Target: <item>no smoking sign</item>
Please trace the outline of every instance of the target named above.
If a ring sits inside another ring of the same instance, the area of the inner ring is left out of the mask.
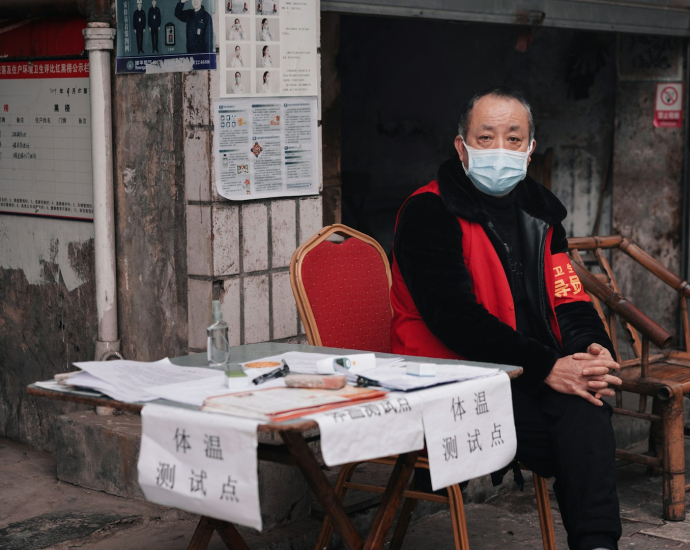
[[[656,96],[654,122],[654,127],[673,128],[682,127],[683,121],[683,83],[661,83],[656,85]]]

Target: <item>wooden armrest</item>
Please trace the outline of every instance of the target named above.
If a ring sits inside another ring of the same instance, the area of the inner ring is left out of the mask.
[[[613,290],[586,269],[583,265],[576,261],[571,261],[586,290],[610,307],[614,312],[630,324],[658,347],[663,350],[670,345],[672,340],[672,335],[652,320],[622,296]]]
[[[623,237],[619,235],[615,235],[611,236],[606,236],[602,237],[598,236],[588,237],[576,237],[568,239],[568,246],[569,250],[576,249],[581,251],[585,250],[590,251],[599,248],[603,248],[605,249],[618,247],[623,240]]]
[[[690,285],[679,276],[667,268],[657,260],[638,247],[638,246],[624,238],[619,246],[622,251],[676,291],[683,294],[686,298],[690,298]]]

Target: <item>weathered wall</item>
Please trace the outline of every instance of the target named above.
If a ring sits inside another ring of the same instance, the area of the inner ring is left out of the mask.
[[[93,359],[96,330],[95,293],[93,270],[93,227],[91,223],[5,215],[0,215],[0,436],[26,441],[42,449],[53,450],[56,418],[61,414],[75,410],[77,406],[28,396],[25,391],[27,385],[38,380],[50,379],[57,373],[72,370],[71,362]]]
[[[616,99],[616,131],[613,176],[613,232],[623,234],[674,272],[679,273],[681,252],[682,178],[684,147],[683,129],[653,128],[656,82],[660,78],[673,78],[672,66],[682,66],[682,53],[679,47],[664,47],[652,37],[644,37],[642,51],[651,53],[665,50],[665,55],[635,55],[636,70],[625,79],[618,81]],[[643,311],[673,334],[677,334],[677,304],[675,293],[636,263],[622,254],[615,254],[613,258],[613,265],[623,293]],[[629,47],[621,47],[619,56],[630,56],[634,54]],[[624,68],[632,64],[629,59],[623,58],[618,61]],[[649,78],[649,69],[655,73]]]
[[[553,189],[571,212],[566,228],[571,235],[592,233],[602,173],[611,148],[615,84],[615,35],[535,28],[529,45],[524,53],[515,48],[521,31],[519,27],[428,20],[342,16],[340,61],[343,113],[343,220],[376,237],[386,249],[390,248],[395,215],[401,203],[413,190],[434,178],[440,163],[455,154],[453,146],[460,106],[471,94],[489,86],[506,85],[521,88],[533,105],[536,124],[537,153],[554,148]],[[603,232],[608,230],[608,204],[605,210]]]
[[[182,74],[159,75],[117,75],[114,79],[113,93],[114,100],[113,113],[116,204],[116,235],[119,326],[124,358],[137,360],[157,360],[167,356],[175,357],[187,352],[187,268],[185,218],[184,132]]]

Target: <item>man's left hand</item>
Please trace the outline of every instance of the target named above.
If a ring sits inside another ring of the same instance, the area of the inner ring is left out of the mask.
[[[622,383],[620,378],[613,376],[608,373],[599,372],[599,368],[590,372],[586,368],[582,374],[592,378],[588,383],[588,387],[593,391],[598,391],[595,395],[596,399],[601,399],[602,395],[611,396],[616,394],[608,385],[618,386]],[[578,353],[573,356],[574,359],[604,359],[613,360],[610,351],[602,345],[593,342],[588,348],[586,353]]]

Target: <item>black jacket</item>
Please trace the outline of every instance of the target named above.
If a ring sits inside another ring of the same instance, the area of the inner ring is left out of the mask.
[[[184,3],[178,2],[175,8],[175,17],[181,21],[186,22],[186,37],[187,53],[206,53],[213,52],[213,26],[211,16],[202,5],[199,11],[192,9],[184,9]]]
[[[557,343],[549,324],[543,258],[544,241],[548,227],[553,226],[551,249],[553,254],[567,251],[567,239],[562,223],[568,213],[561,202],[548,190],[527,176],[514,190],[522,239],[525,289],[534,314],[542,323],[541,339],[529,338],[500,321],[477,302],[472,290],[472,280],[463,259],[462,246],[462,230],[456,217],[481,224],[489,237],[511,282],[507,255],[493,225],[491,217],[482,206],[480,193],[464,173],[459,158],[444,163],[439,169],[438,178],[440,197],[432,193],[422,193],[409,199],[400,214],[395,235],[394,255],[404,281],[424,322],[435,336],[451,350],[471,360],[521,366],[525,373],[515,381],[515,386],[530,393],[539,389],[555,363],[560,357],[583,351],[593,342],[603,345],[613,353],[613,346],[598,315],[590,303],[578,302],[560,305],[555,309],[562,339],[562,347]]]

